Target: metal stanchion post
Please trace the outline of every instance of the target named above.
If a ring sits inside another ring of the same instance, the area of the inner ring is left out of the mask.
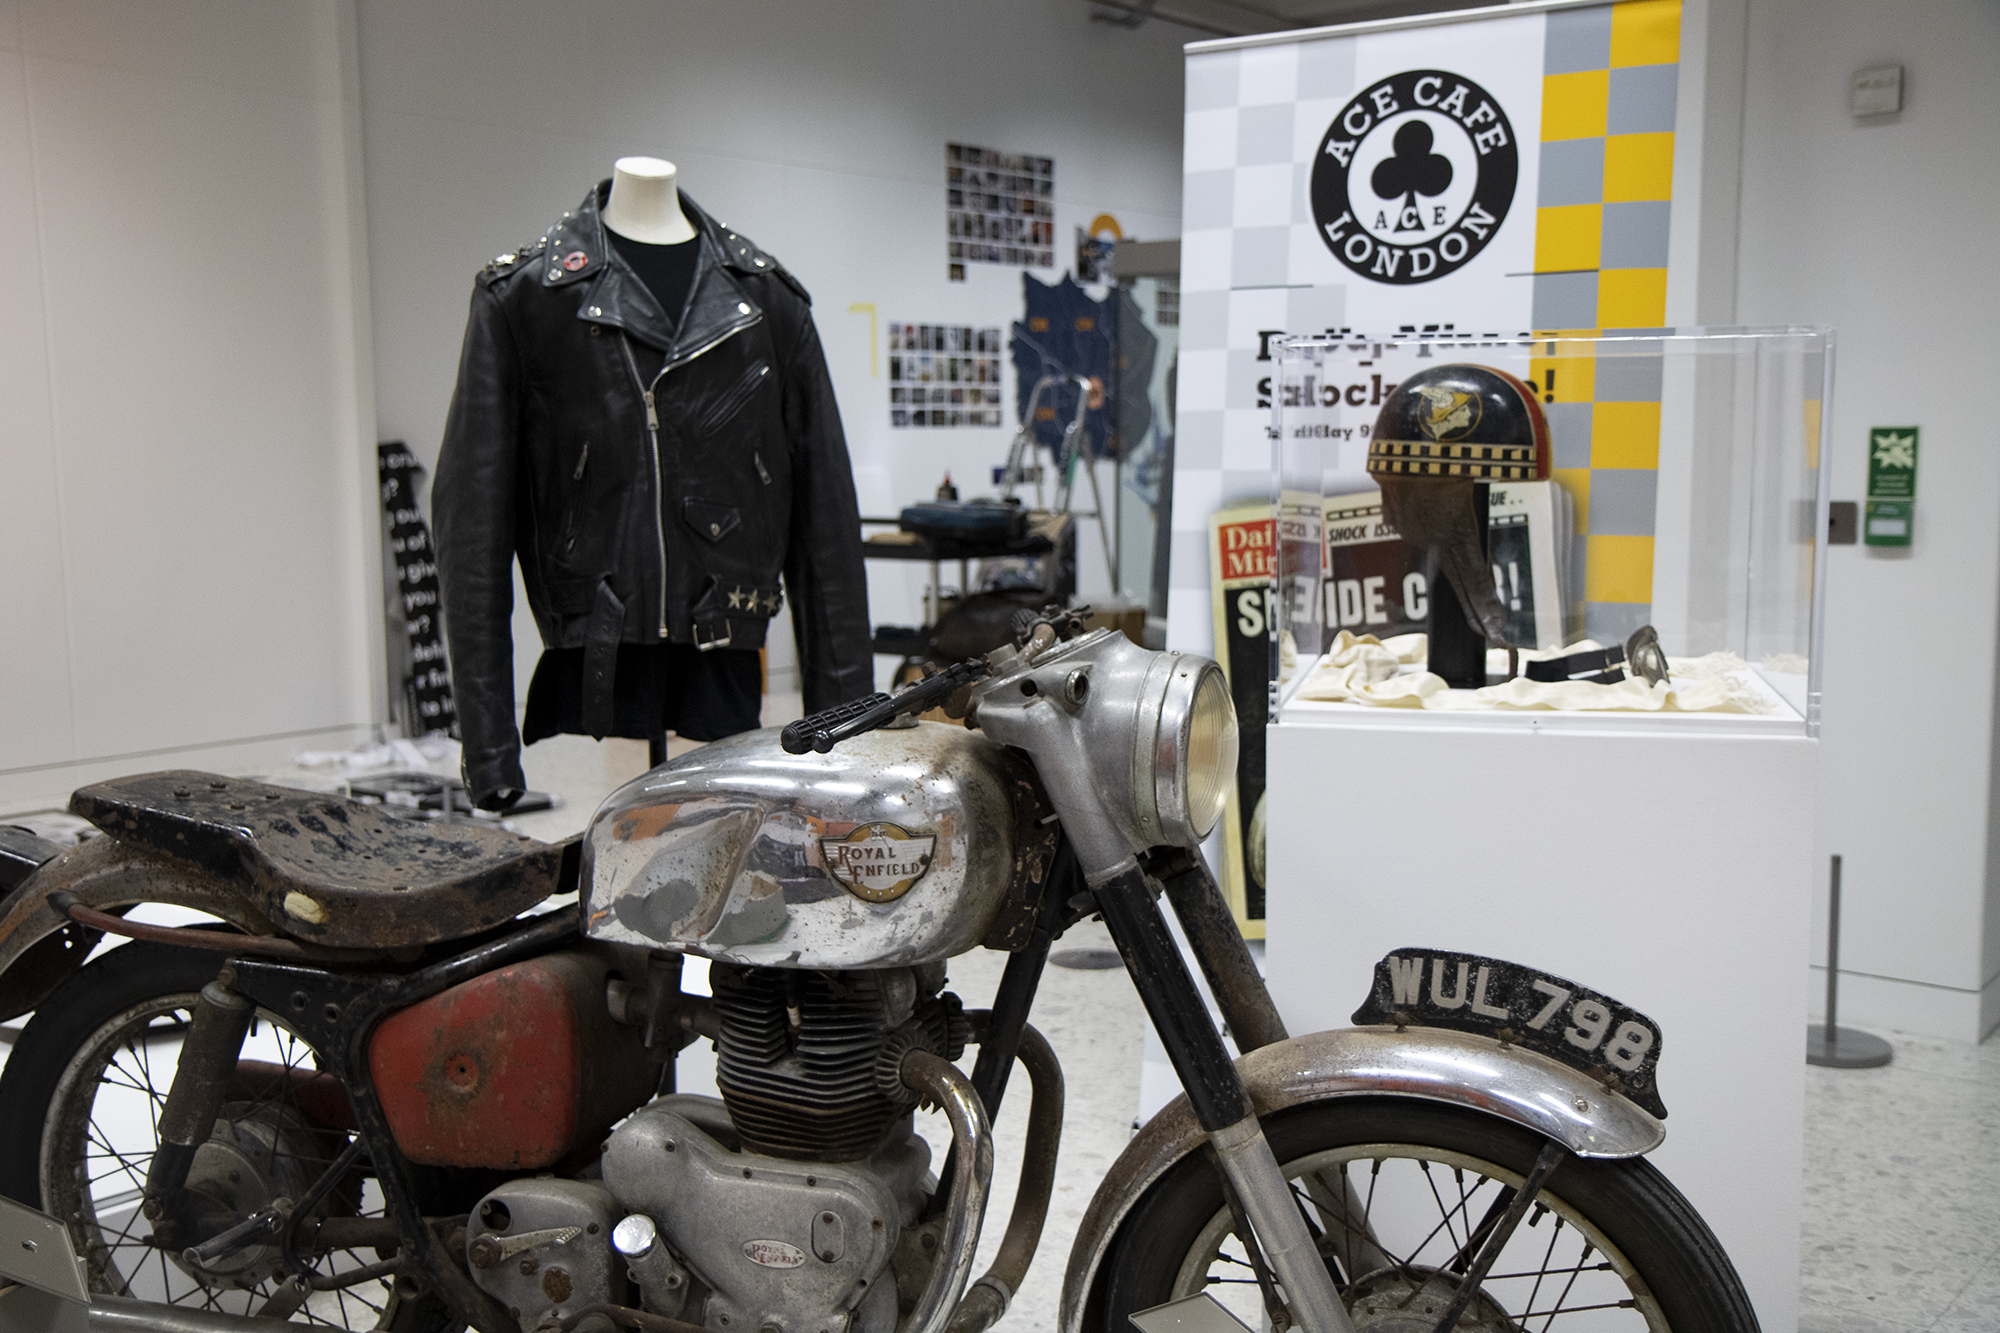
[[[1837,1001],[1842,858],[1836,854],[1831,860],[1828,930],[1827,987],[1824,1023],[1808,1026],[1806,1060],[1812,1065],[1836,1068],[1869,1068],[1887,1065],[1894,1058],[1890,1044],[1874,1035],[1837,1026]]]

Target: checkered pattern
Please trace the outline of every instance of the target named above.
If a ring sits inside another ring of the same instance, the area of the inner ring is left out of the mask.
[[[1357,75],[1358,43],[1387,38],[1341,38],[1194,53],[1187,64],[1180,368],[1169,602],[1170,639],[1178,649],[1213,651],[1206,521],[1222,505],[1271,495],[1270,383],[1278,364],[1261,356],[1262,332],[1390,331],[1410,319],[1381,316],[1426,296],[1357,279],[1329,256],[1311,217],[1307,188],[1320,134],[1370,74]],[[1481,330],[1655,328],[1664,323],[1681,0],[1623,0],[1615,4],[1480,21],[1479,42],[1542,23],[1541,143],[1522,145],[1523,169],[1537,149],[1535,197],[1517,196],[1508,223],[1533,208],[1533,249],[1505,259],[1507,270],[1533,270],[1483,309],[1459,316]],[[1650,614],[1660,360],[1641,356],[1596,364],[1558,344],[1535,367],[1549,405],[1559,479],[1577,499],[1584,632],[1621,639]],[[1452,67],[1458,56],[1413,54],[1398,67]],[[1533,98],[1532,87],[1503,92],[1497,72],[1489,86],[1516,106]],[[1365,459],[1330,460],[1331,471],[1360,474]],[[1482,66],[1496,71],[1526,64],[1488,54]]]
[[[1548,16],[1545,45],[1533,308],[1537,330],[1650,329],[1664,324],[1681,0],[1630,0],[1616,5],[1554,12]],[[1574,497],[1578,528],[1571,583],[1583,596],[1582,633],[1603,642],[1621,641],[1651,618],[1662,358],[1642,345],[1614,356],[1576,355],[1586,347],[1545,342],[1532,370],[1548,401],[1556,479]]]

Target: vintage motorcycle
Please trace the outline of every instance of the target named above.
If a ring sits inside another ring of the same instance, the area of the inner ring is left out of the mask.
[[[1656,1026],[1601,994],[1500,960],[1405,949],[1382,960],[1355,1028],[1289,1038],[1196,847],[1222,814],[1236,758],[1236,718],[1218,666],[1049,615],[1004,647],[886,695],[699,749],[617,791],[580,838],[547,845],[493,828],[419,825],[340,799],[181,771],[84,787],[71,805],[105,833],[63,853],[15,833],[0,843],[12,891],[0,909],[0,1014],[34,1013],[0,1076],[0,1191],[62,1219],[88,1276],[91,1328],[217,1333],[294,1325],[526,1333],[982,1333],[1022,1287],[1051,1196],[1062,1116],[1062,1073],[1028,1015],[1052,940],[1083,918],[1102,916],[1186,1091],[1133,1137],[1089,1203],[1062,1287],[1061,1333],[1119,1333],[1165,1304],[1173,1326],[1383,1333],[1619,1328],[1744,1333],[1757,1322],[1732,1265],[1695,1211],[1642,1156],[1663,1139]],[[990,1130],[1018,1061],[1031,1087],[1017,1200],[990,1272],[971,1278],[995,1158]],[[945,988],[947,961],[982,945],[1011,954],[989,1008],[971,1011]],[[704,1036],[716,1043],[721,1100],[675,1093],[675,1052]],[[1234,1059],[1165,921],[1161,895],[1175,911],[1241,1058]],[[222,924],[172,928],[126,920],[134,903],[197,908]],[[953,1136],[936,1170],[913,1125],[919,1107],[942,1110]],[[687,954],[711,959],[709,996],[682,992]],[[135,938],[80,967],[104,932]],[[964,725],[916,719],[938,707]]]

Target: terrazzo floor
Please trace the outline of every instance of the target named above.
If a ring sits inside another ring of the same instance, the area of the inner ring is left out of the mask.
[[[2000,1041],[1978,1046],[1883,1032],[1896,1046],[1896,1061],[1884,1070],[1807,1070],[1801,1333],[2000,1333]],[[1050,968],[1036,1002],[1033,1021],[1054,1046],[1066,1074],[1066,1112],[1057,1185],[1039,1256],[1001,1329],[1005,1333],[1054,1333],[1065,1259],[1094,1186],[1128,1140],[1138,1107],[1144,1013],[1124,971]],[[509,820],[509,828],[549,840],[583,829],[600,799],[646,767],[643,743],[562,737],[533,746],[524,755],[530,787],[562,796],[561,808]],[[1018,1077],[995,1128],[996,1166],[990,1210],[975,1272],[984,1270],[999,1242],[1011,1206],[1026,1118],[1027,1080]],[[951,963],[951,987],[972,1008],[990,1002],[1005,956],[976,951]],[[703,1042],[682,1055],[680,1087],[688,1092],[713,1091],[713,1058]],[[296,786],[333,787],[345,774],[303,768],[257,775]],[[1057,950],[1110,946],[1101,926],[1089,922],[1058,941]],[[798,715],[797,697],[774,696],[765,721],[773,726]],[[939,1116],[921,1125],[939,1157],[950,1133]],[[704,984],[700,968],[689,968],[690,989]],[[0,1027],[0,1061],[12,1031]],[[8,822],[34,812],[0,811]]]

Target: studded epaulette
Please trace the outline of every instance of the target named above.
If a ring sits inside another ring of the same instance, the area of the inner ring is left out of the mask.
[[[751,274],[770,274],[776,276],[810,306],[811,300],[810,294],[803,286],[778,260],[762,250],[753,242],[725,226],[722,230],[722,246],[728,264],[739,271]]]
[[[543,236],[532,243],[498,255],[480,270],[480,278],[488,280],[518,270],[523,261],[531,259],[547,247],[547,237]]]

